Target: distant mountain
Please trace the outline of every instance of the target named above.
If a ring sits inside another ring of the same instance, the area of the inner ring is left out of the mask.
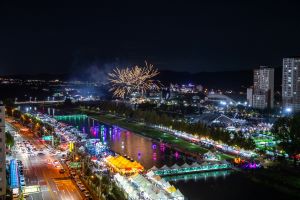
[[[208,72],[191,73],[187,72],[180,72],[170,71],[164,70],[166,71],[161,71],[157,78],[159,80],[164,84],[175,83],[182,84],[186,84],[190,83],[203,85],[205,88],[224,89],[240,90],[245,91],[245,87],[246,88],[253,85],[253,70],[232,71]],[[281,68],[275,68],[275,90],[280,90],[281,86],[281,77],[282,75]]]
[[[228,89],[239,91],[245,91],[246,88],[253,85],[253,70],[232,71],[206,72],[193,73],[185,72],[179,72],[167,70],[162,70],[157,77],[165,86],[171,83],[186,84],[190,83],[203,85],[205,88],[222,89]],[[4,77],[26,79],[54,80],[56,79],[63,80],[73,80],[92,81],[91,76],[86,73],[82,73],[78,74],[47,74],[25,75],[19,75],[1,76]],[[281,77],[282,75],[281,68],[275,68],[275,90],[281,90]]]
[[[53,80],[57,79],[62,80],[67,80],[69,76],[68,74],[36,74],[32,75],[26,74],[22,74],[18,75],[8,75],[0,76],[1,77],[7,78],[11,78],[25,80]]]

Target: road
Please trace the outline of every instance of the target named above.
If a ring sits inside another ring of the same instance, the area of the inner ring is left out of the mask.
[[[63,174],[59,174],[59,169],[54,166],[53,161],[58,159],[55,155],[50,154],[49,150],[41,143],[33,138],[32,135],[28,135],[22,134],[17,139],[16,143],[25,140],[29,141],[32,145],[38,149],[43,148],[42,155],[30,156],[28,154],[21,151],[17,151],[14,155],[14,157],[22,161],[24,166],[24,174],[25,178],[26,186],[35,185],[39,185],[42,191],[38,193],[31,194],[26,198],[32,200],[79,200],[83,199],[79,190],[75,184],[72,180],[67,172]]]

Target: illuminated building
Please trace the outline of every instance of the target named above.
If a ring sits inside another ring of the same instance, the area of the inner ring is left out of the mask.
[[[6,165],[5,167],[6,161],[6,156],[5,152],[6,148],[5,143],[5,107],[1,101],[0,102],[0,199],[5,199],[6,189]]]
[[[300,66],[300,58],[284,58],[283,61],[282,82],[282,98],[283,108],[288,111],[300,111],[300,72],[299,68]]]
[[[275,69],[264,66],[262,66],[258,69],[254,69],[253,92],[253,107],[258,109],[273,108],[274,104],[274,70]]]

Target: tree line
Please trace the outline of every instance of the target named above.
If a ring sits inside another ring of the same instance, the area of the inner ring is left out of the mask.
[[[255,145],[254,141],[250,138],[245,138],[241,132],[230,132],[221,128],[213,127],[208,126],[202,123],[190,123],[186,121],[181,118],[175,118],[159,111],[153,108],[149,109],[143,105],[138,108],[133,107],[120,102],[102,101],[96,105],[90,106],[86,104],[80,104],[87,109],[93,110],[97,110],[103,113],[110,113],[120,117],[125,117],[128,119],[133,121],[146,123],[148,125],[160,125],[191,134],[195,136],[202,137],[206,137],[211,139],[217,141],[230,145],[236,145],[247,150],[251,150],[255,149]]]

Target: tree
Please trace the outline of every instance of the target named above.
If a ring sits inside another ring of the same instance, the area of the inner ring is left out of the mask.
[[[274,133],[275,137],[279,142],[279,146],[283,148],[288,155],[293,157],[294,162],[294,166],[296,166],[296,161],[297,161],[296,157],[300,152],[300,115],[296,115],[292,117],[284,117],[277,120],[274,124],[272,131]]]
[[[14,147],[14,137],[10,134],[11,133],[7,131],[6,133],[5,131],[5,137],[6,141],[5,139],[6,145],[7,147],[8,145],[9,150],[13,145]]]

